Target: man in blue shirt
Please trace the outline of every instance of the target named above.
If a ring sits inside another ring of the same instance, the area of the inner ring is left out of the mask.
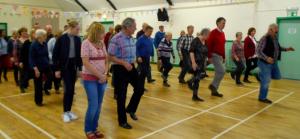
[[[153,33],[153,29],[151,26],[147,26],[145,29],[145,34],[143,35],[137,40],[136,45],[136,50],[138,65],[139,77],[142,83],[142,84],[144,88],[145,83],[145,79],[148,73],[151,72],[150,63],[150,59],[151,55],[153,57],[154,55],[153,40],[151,37],[152,31]]]
[[[158,48],[158,46],[161,41],[165,36],[164,27],[165,26],[161,25],[159,26],[159,30],[160,31],[156,32],[154,40],[154,44],[155,48]]]

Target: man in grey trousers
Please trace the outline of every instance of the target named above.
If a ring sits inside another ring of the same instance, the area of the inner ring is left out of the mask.
[[[211,32],[207,41],[208,50],[208,54],[209,62],[213,64],[214,66],[215,73],[214,78],[212,82],[209,86],[209,88],[211,91],[212,96],[223,97],[223,94],[222,94],[218,92],[219,86],[224,76],[225,72],[225,68],[223,64],[224,64],[225,60],[225,41],[226,43],[225,35],[223,31],[224,27],[225,27],[226,19],[222,17],[219,17],[216,21],[217,28],[211,31]]]

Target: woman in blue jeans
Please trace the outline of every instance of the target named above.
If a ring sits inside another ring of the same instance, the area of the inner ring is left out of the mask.
[[[88,106],[85,119],[85,132],[88,139],[93,139],[104,138],[104,136],[98,129],[97,131],[98,126],[98,122],[100,115],[102,102],[104,94],[107,84],[107,76],[108,66],[106,49],[105,45],[103,41],[104,37],[104,27],[101,23],[94,22],[89,27],[87,35],[87,39],[83,41],[81,48],[81,55],[83,63],[82,78],[83,85],[85,89],[87,95],[88,101]]]

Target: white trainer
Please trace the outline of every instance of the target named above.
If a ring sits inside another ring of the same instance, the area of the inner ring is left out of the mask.
[[[70,118],[70,120],[77,120],[78,118],[79,117],[72,112],[68,112],[68,114]]]
[[[64,122],[67,123],[71,122],[71,119],[68,113],[66,111],[62,116]]]

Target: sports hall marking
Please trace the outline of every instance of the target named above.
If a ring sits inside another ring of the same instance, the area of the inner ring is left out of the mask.
[[[1,130],[0,131],[0,136],[1,134],[4,138],[5,139],[11,139],[6,133]]]
[[[208,112],[212,110],[222,106],[236,100],[248,95],[249,95],[257,91],[259,89],[254,89],[256,90],[253,90],[245,94],[239,96],[235,98],[229,100],[225,102],[212,107],[208,109],[202,111],[186,118],[178,121],[174,123],[168,125],[164,127],[150,133],[138,138],[139,139],[143,139],[147,137],[151,136],[157,133],[167,129],[171,127],[175,126],[181,123],[191,119],[200,115]]]
[[[212,139],[216,139],[227,133],[240,125],[244,123],[255,116],[261,113],[267,109],[273,106],[273,105],[278,103],[288,97],[294,93],[295,92],[290,92],[290,93],[281,98],[277,100],[272,104],[271,104],[257,112],[251,115],[238,123],[228,128],[222,132],[212,138]]]
[[[39,127],[33,123],[29,120],[25,118],[13,110],[8,107],[2,103],[0,101],[0,106],[1,106],[8,111],[13,114],[17,117],[24,121],[25,122],[33,127],[47,136],[51,139],[56,139],[55,137],[43,129]]]
[[[0,99],[12,98],[13,97],[24,96],[29,95],[34,93],[24,93],[22,94],[12,95],[8,96],[0,97]]]
[[[291,92],[291,90],[287,90],[276,88],[269,88],[270,90],[274,90],[274,91],[287,93]],[[254,88],[259,88],[259,86],[251,85],[248,84],[244,86],[240,86],[243,88],[251,87]],[[223,82],[231,84],[235,84],[234,85],[236,84],[233,82],[228,81],[224,80],[221,81]],[[162,74],[160,72],[156,71],[152,71],[152,73],[158,74]],[[205,78],[205,80],[213,81],[212,80],[214,79],[212,78]],[[175,76],[179,76],[177,74],[169,73],[169,75]]]

